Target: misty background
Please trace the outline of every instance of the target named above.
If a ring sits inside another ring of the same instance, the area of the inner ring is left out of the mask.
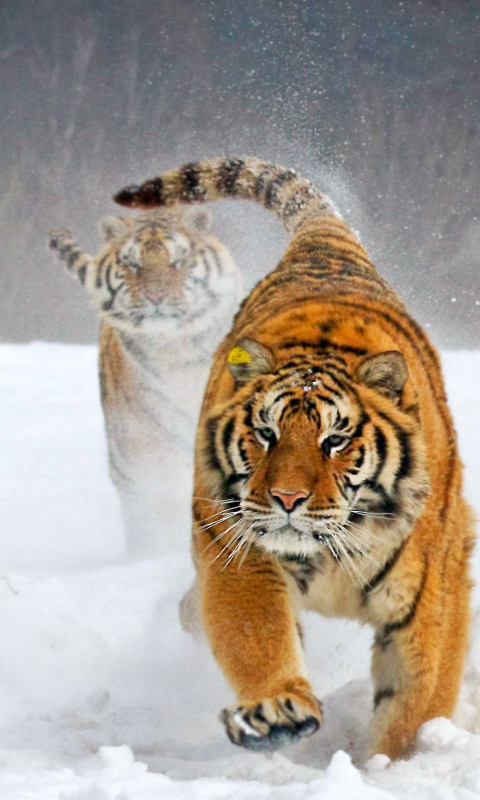
[[[140,181],[187,161],[214,155],[253,155],[295,168],[331,195],[348,221],[358,230],[373,260],[439,346],[444,348],[479,347],[480,340],[480,4],[479,0],[345,0],[1,0],[0,9],[0,341],[33,341],[96,342],[98,323],[82,291],[45,251],[49,229],[69,226],[86,252],[96,253],[101,242],[96,226],[103,215],[123,213],[110,199],[122,185]],[[214,232],[227,244],[244,272],[247,290],[276,264],[288,240],[278,221],[264,209],[245,203],[228,202],[214,205]]]

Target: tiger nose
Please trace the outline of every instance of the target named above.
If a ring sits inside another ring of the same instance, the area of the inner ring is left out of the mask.
[[[148,299],[155,304],[159,304],[163,297],[163,291],[147,290],[146,289],[145,294]]]
[[[270,491],[270,494],[277,500],[278,500],[283,507],[288,512],[293,511],[296,505],[298,505],[310,495],[305,492],[284,492],[275,489]]]

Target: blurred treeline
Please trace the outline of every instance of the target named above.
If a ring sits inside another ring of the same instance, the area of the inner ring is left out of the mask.
[[[376,263],[442,347],[480,346],[480,5],[477,0],[347,0],[59,0],[2,0],[0,7],[0,173],[0,339],[7,342],[40,339],[95,342],[97,325],[81,291],[52,261],[44,246],[50,228],[68,224],[88,251],[98,250],[97,219],[117,211],[109,198],[121,185],[144,179],[184,161],[208,155],[257,155],[298,169],[331,193],[349,220],[359,230]],[[214,207],[215,230],[230,246],[246,274],[247,288],[276,263],[286,241],[278,222],[261,209],[230,203]]]

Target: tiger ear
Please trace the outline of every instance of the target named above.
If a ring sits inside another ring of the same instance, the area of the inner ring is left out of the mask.
[[[237,382],[244,383],[258,375],[267,373],[272,370],[274,363],[273,355],[270,350],[259,342],[255,340],[247,338],[242,338],[230,352],[227,359],[227,365],[230,372]]]
[[[113,216],[106,216],[100,220],[99,226],[102,234],[103,234],[106,241],[123,236],[128,230],[126,223],[120,218]]]
[[[210,231],[212,219],[210,211],[208,209],[201,207],[190,207],[185,210],[183,214],[183,219],[187,226],[189,228],[195,233],[207,234]]]
[[[408,368],[404,358],[400,352],[396,351],[386,351],[366,358],[357,369],[356,380],[373,389],[381,394],[394,400],[398,400],[404,385],[408,378]]]

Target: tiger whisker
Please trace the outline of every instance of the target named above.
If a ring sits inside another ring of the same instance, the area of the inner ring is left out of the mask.
[[[249,539],[245,541],[247,545],[244,554],[243,554],[239,564],[238,569],[240,570],[244,563],[253,543],[253,539]]]
[[[337,535],[335,539],[337,549],[339,550],[344,559],[339,559],[340,566],[344,569],[354,584],[356,584],[356,577],[355,573],[359,575],[358,571],[339,536]],[[335,559],[338,560],[338,558],[329,539],[327,537],[326,543]]]
[[[226,566],[227,566],[231,559],[233,563],[237,558],[237,557],[240,553],[243,547],[248,545],[248,541],[246,541],[242,539],[238,546],[235,548],[235,552],[232,554],[232,558],[228,560]],[[239,568],[238,566],[237,569]]]
[[[241,537],[239,542],[236,545],[234,549],[230,555],[229,556],[223,568],[224,569],[226,568],[231,561],[233,561],[240,551],[244,544],[248,543]]]
[[[228,509],[223,509],[208,517],[203,520],[203,522],[207,522],[208,520],[225,513],[226,512],[234,512],[234,508],[230,508]],[[238,509],[241,509],[240,505],[238,505]]]
[[[376,567],[381,568],[382,565],[373,558],[365,547],[368,547],[368,543],[360,538],[350,531],[339,525],[339,530],[340,534],[346,536],[355,545],[361,550],[361,554],[374,564]]]
[[[353,577],[347,564],[338,558],[338,554],[336,553],[330,540],[327,538],[325,541],[333,557],[347,573],[353,582],[355,582]]]
[[[212,540],[212,544],[213,544],[220,539],[227,533],[245,520],[239,519],[238,521],[234,523],[225,531],[223,531],[217,536]]]
[[[225,531],[223,532],[213,541],[205,548],[205,551],[217,541],[236,527],[243,520],[239,520],[231,526]],[[226,544],[209,565],[210,567],[214,563],[231,544],[231,540],[228,540]]]
[[[358,509],[354,507],[347,507],[335,506],[340,510],[348,511],[351,513],[357,514],[361,516],[365,516],[382,519],[390,519],[396,516],[395,514],[387,512],[370,512]]]
[[[354,562],[343,542],[339,536],[336,540],[336,544],[344,557],[344,562],[345,568],[349,575],[353,583],[357,585],[359,583],[364,586],[365,580],[362,574]],[[349,565],[349,568],[346,566]]]
[[[348,532],[352,529],[357,531],[366,539],[364,540],[375,541],[373,540],[384,542],[385,540],[385,535],[382,533],[373,531],[366,529],[362,526],[361,526],[348,520],[343,523],[341,523]]]
[[[229,499],[223,500],[193,496],[193,499],[200,500],[207,502],[214,503],[233,503],[237,502],[238,504],[238,499]]]
[[[227,550],[231,543],[230,540],[229,540],[223,548],[217,555],[209,565],[210,566],[212,566],[219,557]]]
[[[204,530],[206,530],[231,518],[239,514],[241,512],[239,511],[235,511],[231,513],[226,515],[225,516],[207,524],[207,525],[200,524],[200,528]]]
[[[209,548],[217,542],[238,525],[243,522],[245,521],[241,519],[240,519],[224,531],[222,532],[211,541],[204,549],[204,551],[208,550]]]

